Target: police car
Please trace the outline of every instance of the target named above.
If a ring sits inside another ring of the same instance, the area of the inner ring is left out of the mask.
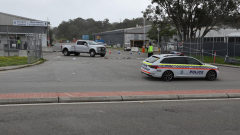
[[[205,78],[209,80],[214,80],[218,77],[219,73],[219,71],[218,67],[208,64],[203,63],[196,59],[192,57],[186,56],[181,53],[177,53],[173,52],[176,54],[168,54],[154,55],[144,60],[141,68],[141,72],[150,76],[155,77],[161,78],[166,81],[170,81],[174,78]]]

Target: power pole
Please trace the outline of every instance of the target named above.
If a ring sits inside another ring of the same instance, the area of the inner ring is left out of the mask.
[[[49,18],[47,16],[47,32],[48,30],[47,37],[48,45],[46,46],[50,46],[50,41],[49,28],[50,27]]]
[[[143,29],[144,33],[143,37],[144,41],[143,39],[143,45],[145,48],[145,18],[143,18]]]

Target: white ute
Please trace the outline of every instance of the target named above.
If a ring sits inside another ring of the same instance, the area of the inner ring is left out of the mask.
[[[78,40],[75,45],[62,45],[61,48],[62,53],[66,56],[70,56],[68,55],[73,54],[79,57],[80,53],[86,53],[90,54],[91,57],[95,57],[95,55],[101,55],[99,56],[104,57],[106,53],[106,47],[104,45],[100,45],[93,41],[85,40]]]

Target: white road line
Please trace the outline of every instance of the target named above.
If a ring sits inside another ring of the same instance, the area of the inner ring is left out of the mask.
[[[233,100],[240,100],[240,98],[225,98],[221,99],[194,99],[178,100],[151,100],[135,101],[122,101],[106,102],[81,102],[65,103],[49,103],[33,104],[12,104],[0,105],[0,107],[6,107],[23,106],[41,106],[58,105],[76,105],[80,104],[78,105],[85,104],[117,104],[134,103],[148,103],[165,102],[182,102],[199,101],[216,101]]]

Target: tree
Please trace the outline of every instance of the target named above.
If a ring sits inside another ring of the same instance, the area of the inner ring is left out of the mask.
[[[238,20],[240,16],[239,9],[240,4],[239,0],[151,0],[152,4],[156,4],[156,6],[152,5],[149,5],[146,10],[142,12],[144,17],[146,17],[149,21],[153,21],[155,23],[161,22],[162,20],[169,19],[173,22],[173,24],[176,28],[181,39],[185,41],[191,38],[195,38],[198,33],[198,38],[203,37],[211,30],[217,30],[223,26],[228,25]],[[196,32],[203,30],[202,34]]]
[[[91,18],[87,19],[83,19],[79,17],[79,18],[74,19],[70,19],[67,21],[62,21],[62,23],[56,28],[54,28],[54,33],[56,33],[56,37],[59,39],[62,38],[66,38],[70,40],[72,40],[72,38],[76,38],[77,39],[82,37],[82,35],[92,35],[90,34],[101,32],[114,30],[119,29],[129,28],[132,27],[136,27],[136,24],[141,25],[143,25],[143,18],[138,18],[130,20],[131,19],[123,19],[125,20],[121,23],[116,22],[111,24],[107,18],[102,21],[95,21],[95,20]],[[148,21],[146,21],[145,25],[152,24]]]
[[[78,33],[79,31],[77,26],[76,25],[73,25],[69,26],[67,33],[68,33],[66,36],[67,39],[71,41],[73,38],[77,38],[78,37]]]
[[[52,44],[52,43],[54,40],[53,33],[53,29],[51,27],[49,30],[50,43],[51,46]]]
[[[151,28],[147,33],[147,37],[153,40],[158,41],[158,30],[156,29],[159,29],[159,41],[161,41],[161,37],[164,36],[172,37],[172,36],[177,34],[177,30],[172,28],[171,26],[168,22],[162,21],[164,22],[160,22],[159,24],[153,24]]]
[[[66,38],[67,37],[67,33],[69,25],[69,22],[62,21],[62,23],[58,26],[58,30],[57,37],[60,38]]]

